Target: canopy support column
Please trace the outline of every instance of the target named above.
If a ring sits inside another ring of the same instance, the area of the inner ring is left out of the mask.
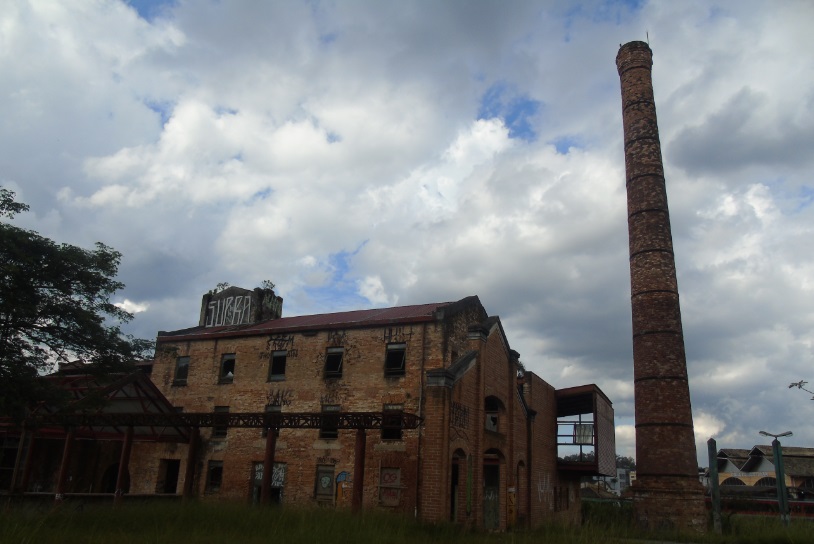
[[[115,493],[114,494],[114,504],[119,505],[122,500],[122,496],[124,492],[123,488],[125,484],[125,479],[129,473],[129,463],[132,445],[134,430],[132,426],[128,426],[124,439],[118,470]]]
[[[356,433],[354,467],[352,505],[352,511],[357,512],[361,510],[363,501],[364,469],[365,465],[366,439],[366,432],[364,428],[359,428]]]

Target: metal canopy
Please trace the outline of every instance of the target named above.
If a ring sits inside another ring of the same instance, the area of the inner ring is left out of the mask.
[[[133,439],[142,441],[187,442],[189,438],[189,430],[185,425],[169,422],[161,418],[175,413],[174,407],[143,372],[139,371],[128,374],[120,374],[105,376],[95,376],[89,373],[80,362],[63,367],[60,371],[44,378],[68,393],[72,400],[67,406],[59,410],[47,405],[41,406],[34,410],[26,420],[26,427],[38,429],[40,436],[65,436],[65,426],[76,426],[76,437],[88,439],[121,439],[126,433],[128,427],[133,427]],[[132,424],[118,417],[123,414],[133,414],[143,416],[142,420]],[[82,424],[68,424],[63,422],[77,416],[86,418]]]

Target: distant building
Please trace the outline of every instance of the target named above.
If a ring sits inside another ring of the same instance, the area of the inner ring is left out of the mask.
[[[118,488],[132,495],[186,495],[208,500],[242,500],[390,510],[418,515],[422,520],[443,521],[500,530],[516,525],[537,525],[547,520],[578,521],[580,517],[579,479],[587,474],[615,474],[613,410],[607,397],[594,384],[557,390],[533,373],[524,370],[517,353],[511,349],[499,317],[488,315],[476,296],[457,301],[296,317],[279,317],[282,301],[270,291],[233,288],[204,297],[197,327],[158,334],[156,357],[148,379],[139,371],[144,402],[156,406],[148,422],[168,423],[166,437],[159,426],[136,428],[131,451],[120,442],[131,419],[102,411],[96,420],[70,420],[43,415],[39,427],[51,424],[49,437],[65,436],[66,424],[76,423],[75,434],[91,438],[107,420],[109,442],[83,442],[83,459],[99,459],[91,465],[74,459],[61,469],[62,440],[53,440],[47,449],[38,438],[27,442],[44,456],[40,489],[63,494],[117,490],[117,482],[130,482]],[[5,439],[17,449],[19,430],[5,429]],[[578,461],[566,462],[561,458],[578,451]],[[15,465],[18,484],[27,469]],[[60,485],[57,474],[72,472]],[[99,473],[108,473],[103,490]]]
[[[718,480],[723,492],[733,494],[757,494],[764,492],[770,496],[777,485],[772,447],[768,445],[756,445],[751,450],[743,449],[720,449],[717,455]],[[786,486],[791,494],[795,495],[799,498],[810,499],[814,498],[814,448],[790,447],[783,446],[782,451]]]

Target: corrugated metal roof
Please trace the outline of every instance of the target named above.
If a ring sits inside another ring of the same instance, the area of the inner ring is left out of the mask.
[[[439,302],[425,304],[395,307],[287,317],[247,325],[215,327],[197,327],[168,332],[159,332],[158,342],[191,338],[199,339],[211,337],[238,336],[279,333],[295,331],[361,327],[422,322],[433,320],[435,312],[452,302]]]

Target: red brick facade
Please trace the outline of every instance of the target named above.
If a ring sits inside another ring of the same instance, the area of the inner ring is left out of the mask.
[[[531,372],[522,372],[517,353],[511,350],[498,318],[489,316],[475,296],[457,302],[388,309],[379,318],[368,312],[275,319],[255,326],[201,327],[159,335],[157,355],[150,377],[171,403],[189,413],[227,409],[231,412],[263,412],[269,404],[284,412],[319,412],[328,408],[348,412],[380,412],[387,409],[401,409],[424,419],[418,430],[366,431],[363,475],[355,473],[356,430],[340,430],[323,438],[319,429],[281,429],[276,439],[274,499],[283,503],[308,504],[323,503],[350,508],[354,479],[363,477],[363,508],[379,508],[413,514],[425,520],[452,520],[467,525],[503,530],[517,524],[537,525],[546,520],[578,521],[580,513],[578,473],[558,471],[557,450],[557,399],[553,388]],[[266,441],[262,429],[242,428],[217,429],[202,428],[195,469],[194,494],[204,499],[257,500],[259,489],[255,468],[263,461]],[[176,493],[184,488],[188,445],[136,443],[130,460],[131,493],[160,493],[165,485],[167,466],[178,475]],[[284,371],[269,375],[275,352],[287,354]],[[404,350],[403,372],[388,357],[388,349]],[[327,358],[341,350],[341,376],[325,376],[338,369]],[[224,378],[224,368],[233,374]]]

